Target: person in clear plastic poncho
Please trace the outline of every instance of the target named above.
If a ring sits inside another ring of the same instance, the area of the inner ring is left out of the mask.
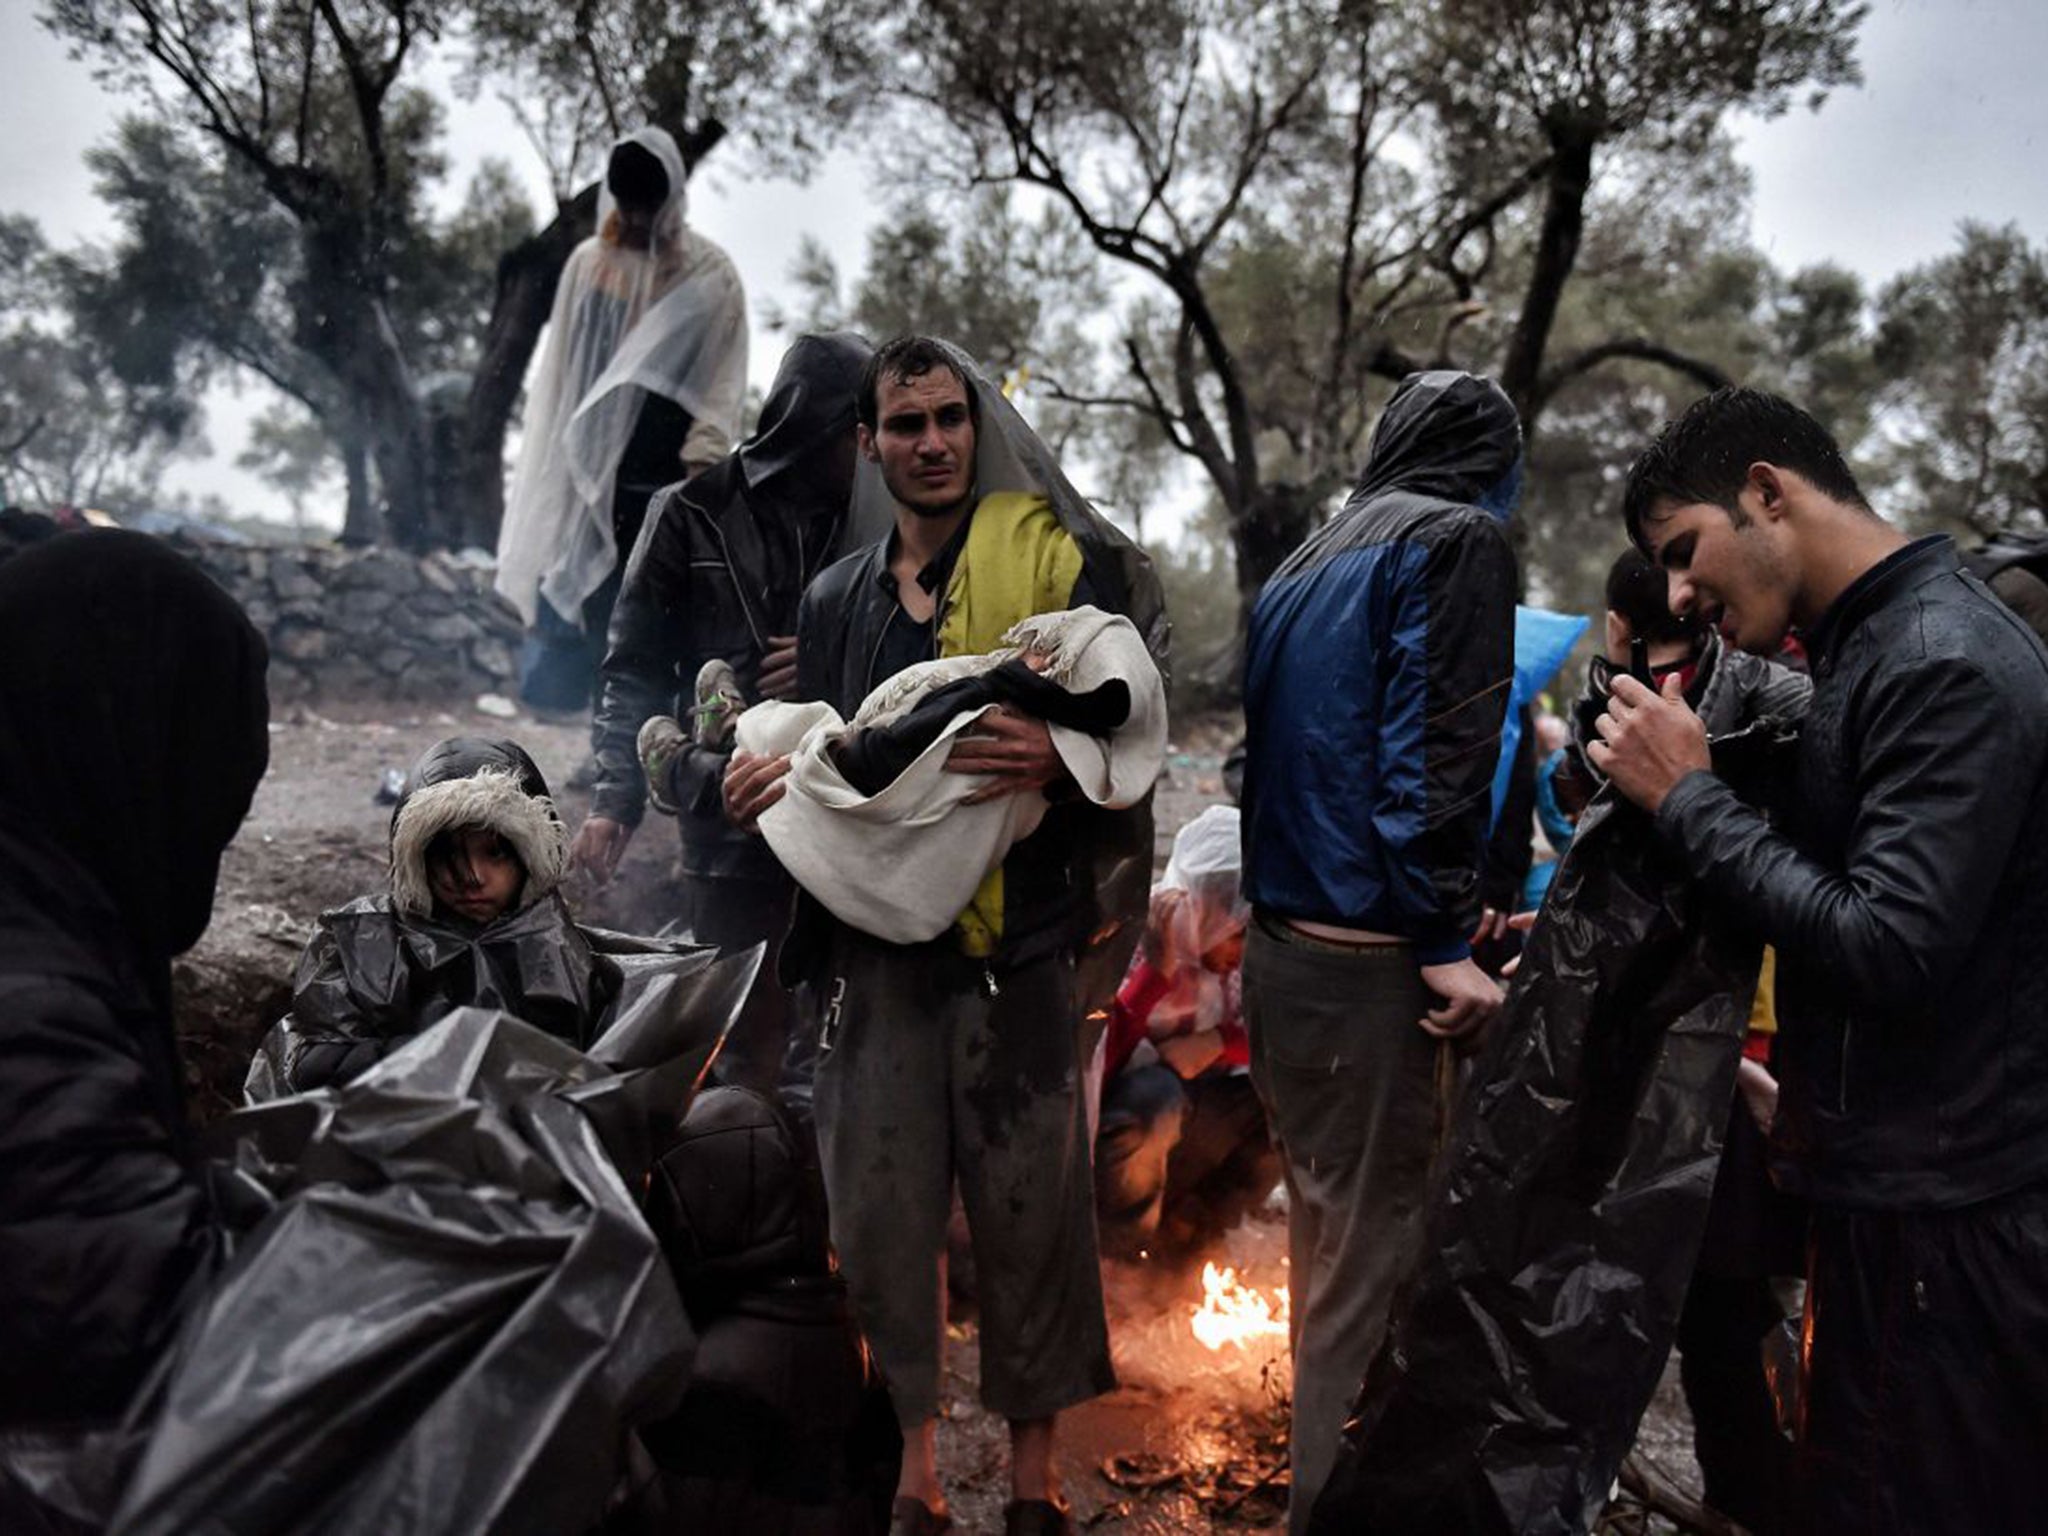
[[[599,199],[598,231],[574,250],[560,279],[543,352],[529,384],[520,450],[499,542],[497,587],[530,629],[520,684],[528,703],[574,709],[585,703],[602,651],[624,551],[631,548],[654,491],[724,457],[737,430],[747,368],[746,311],[741,279],[723,250],[685,225],[684,162],[670,134],[648,126],[622,139],[612,150]]]

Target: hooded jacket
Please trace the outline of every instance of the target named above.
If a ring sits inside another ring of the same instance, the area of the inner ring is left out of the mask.
[[[1004,918],[1000,943],[986,959],[992,971],[1018,965],[1087,942],[1117,956],[1098,1001],[1107,1005],[1148,905],[1153,854],[1152,803],[1149,793],[1138,804],[1119,811],[1069,803],[1055,804],[1034,834],[1014,846],[1005,862]],[[1131,620],[1163,677],[1170,681],[1168,621],[1162,587],[1147,555],[1075,490],[1038,437],[972,361],[955,349],[953,355],[977,403],[976,490],[982,501],[1009,491],[1041,498],[1079,554],[1081,573],[1064,606],[1092,606]],[[830,566],[806,589],[800,613],[797,700],[825,702],[847,718],[887,676],[878,665],[885,633],[900,604],[889,564],[893,533]],[[951,570],[973,527],[972,517],[924,576],[941,598],[929,660],[937,655],[936,634],[944,626]],[[785,947],[782,968],[793,978],[812,955],[801,910],[795,943]]]
[[[809,1536],[882,1536],[900,1465],[901,1440],[889,1398],[859,1332],[829,1248],[824,1191],[812,1144],[777,1103],[746,1090],[720,1087],[699,1095],[649,1180],[647,1214],[682,1292],[698,1341],[689,1387],[675,1413],[640,1432],[661,1471],[662,1512],[671,1528]]]
[[[1926,1210],[1963,1206],[2043,1181],[2048,1159],[2048,981],[2037,952],[2048,923],[2048,654],[2024,623],[1961,569],[1951,541],[1932,537],[1903,548],[1850,585],[1806,637],[1814,683],[1781,832],[1709,773],[1690,774],[1665,798],[1656,822],[1700,881],[1756,923],[1778,952],[1780,1108],[1773,1135],[1779,1181],[1816,1202],[1843,1207]]]
[[[1411,938],[1423,965],[1465,958],[1476,921],[1491,789],[1513,674],[1515,563],[1501,518],[1477,502],[1511,492],[1522,438],[1513,406],[1492,382],[1459,372],[1411,374],[1381,414],[1363,477],[1342,511],[1290,556],[1263,589],[1252,615],[1246,658],[1247,753],[1243,800],[1247,897],[1255,907],[1280,915]]]
[[[606,938],[576,926],[557,890],[566,866],[567,837],[543,778],[527,753],[511,742],[458,737],[436,743],[414,764],[392,818],[389,894],[364,897],[323,914],[295,973],[292,1010],[269,1031],[250,1067],[244,1093],[251,1103],[349,1081],[457,1007],[497,1008],[582,1048],[596,1038],[619,988],[616,970],[599,950]],[[435,913],[425,856],[436,835],[470,825],[488,827],[506,839],[527,872],[514,908],[482,927]]]
[[[0,1426],[114,1415],[178,1323],[182,1299],[218,1256],[213,1212],[190,1140],[170,1007],[170,960],[198,940],[210,917],[220,855],[240,824],[268,760],[265,644],[232,600],[189,562],[142,534],[91,531],[49,540],[0,566],[0,932],[0,1361]]]
[[[699,667],[713,658],[729,661],[747,698],[757,700],[759,673],[769,636],[793,634],[802,589],[836,552],[849,501],[856,390],[870,347],[849,332],[800,336],[786,353],[752,436],[719,465],[656,496],[631,557],[613,616],[592,740],[599,768],[591,813],[634,827],[643,818],[647,789],[635,745],[640,725],[657,713],[685,714]],[[759,840],[727,824],[718,795],[726,756],[692,747],[678,762],[670,792],[680,807],[684,869],[693,875],[777,880],[779,868]]]

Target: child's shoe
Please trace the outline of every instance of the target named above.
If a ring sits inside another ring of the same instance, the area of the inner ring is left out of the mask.
[[[739,714],[747,707],[733,668],[723,659],[713,658],[702,665],[695,681],[692,736],[698,745],[722,751],[730,748]]]
[[[648,718],[637,735],[637,752],[648,787],[648,799],[657,811],[670,815],[679,815],[679,808],[671,799],[672,769],[691,741],[675,718],[665,715]]]

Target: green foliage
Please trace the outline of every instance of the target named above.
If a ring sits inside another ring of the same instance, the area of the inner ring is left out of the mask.
[[[1878,452],[1893,510],[1912,526],[1983,535],[2007,527],[2040,528],[2048,507],[2048,258],[2015,227],[1998,229],[1969,223],[1961,230],[1958,251],[1900,276],[1879,297],[1875,358],[1885,380]]]
[[[42,506],[70,505],[141,511],[156,497],[164,464],[174,453],[196,446],[197,420],[184,396],[175,389],[131,384],[114,373],[106,355],[80,319],[90,296],[87,273],[74,262],[51,255],[32,220],[0,215],[0,399],[0,481],[8,500]]]
[[[317,420],[303,410],[281,407],[267,411],[252,423],[246,447],[236,456],[236,466],[256,473],[285,496],[295,528],[305,531],[307,498],[332,484],[341,467],[330,437]]]
[[[755,172],[797,176],[806,175],[835,128],[861,113],[871,95],[870,35],[847,0],[627,0],[571,5],[542,0],[468,0],[447,8],[464,20],[464,89],[497,91],[520,118],[564,199],[599,170],[608,145],[645,121],[675,128],[688,153],[693,128],[712,123],[735,128]]]

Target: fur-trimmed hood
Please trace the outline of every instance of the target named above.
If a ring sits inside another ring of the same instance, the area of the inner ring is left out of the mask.
[[[569,839],[544,779],[528,754],[512,742],[460,737],[437,742],[414,764],[391,821],[390,880],[394,904],[403,915],[427,916],[434,905],[425,854],[436,835],[463,827],[486,827],[505,839],[527,871],[517,908],[526,909],[558,888],[567,867]]]

